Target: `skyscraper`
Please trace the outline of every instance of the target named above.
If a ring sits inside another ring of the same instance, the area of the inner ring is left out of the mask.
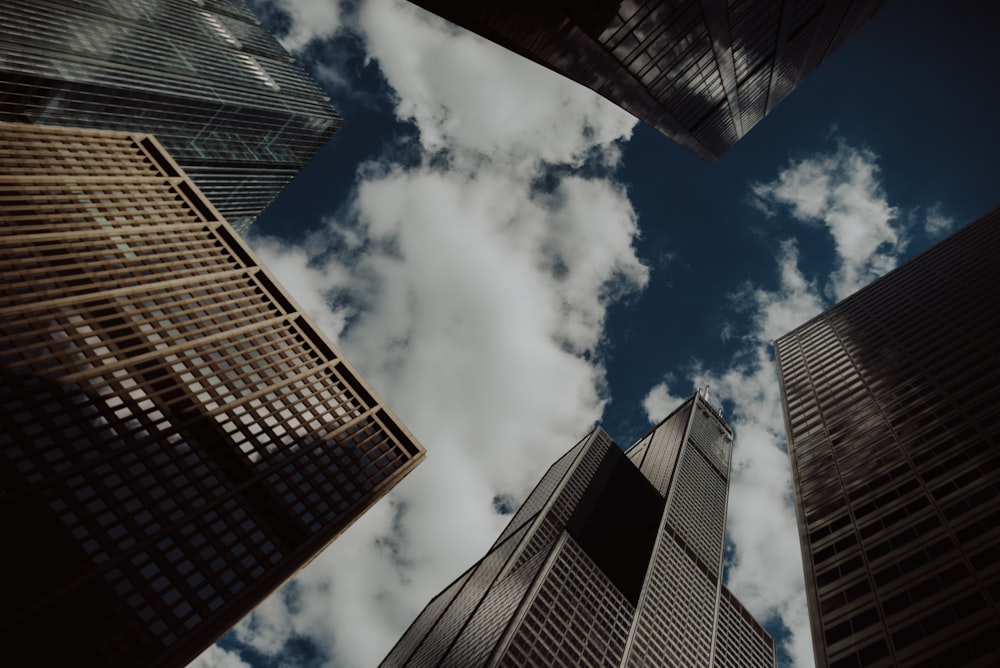
[[[414,0],[410,1],[595,91],[705,160],[715,160],[748,132],[876,11],[885,0],[838,2],[831,0],[741,0],[732,2],[663,0],[592,0],[572,2],[565,0],[508,1]]]
[[[286,294],[152,136],[0,123],[0,352],[0,527],[5,543],[0,555],[0,638],[6,656],[41,666],[174,666],[190,660],[297,571],[419,463],[424,450]]]
[[[428,604],[383,662],[383,667],[432,666],[470,668],[477,666],[671,666],[762,667],[775,665],[774,641],[721,582],[732,432],[702,396],[694,395],[625,453],[598,426],[561,458],[546,473],[484,558],[477,562]]]
[[[812,632],[818,666],[1000,666],[1000,307],[1000,212],[998,208],[776,341]]]
[[[93,128],[154,134],[224,217],[242,233],[341,126],[341,119],[329,105],[326,97],[239,0],[7,0],[0,4],[0,121]]]

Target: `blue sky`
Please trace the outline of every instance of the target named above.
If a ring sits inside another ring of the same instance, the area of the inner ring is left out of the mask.
[[[598,421],[625,447],[696,387],[707,384],[737,431],[728,525],[727,574],[730,587],[779,640],[782,665],[808,666],[812,660],[781,415],[769,342],[997,204],[998,151],[996,66],[1000,57],[989,2],[964,2],[961,13],[932,2],[891,2],[715,165],[706,164],[586,90],[397,0],[257,0],[254,7],[326,89],[346,126],[254,226],[249,240],[257,253],[425,445],[428,460],[281,591],[195,662],[202,667],[304,665],[349,667],[376,665],[428,599],[482,554],[506,522],[492,502],[498,496],[519,502],[551,462]]]

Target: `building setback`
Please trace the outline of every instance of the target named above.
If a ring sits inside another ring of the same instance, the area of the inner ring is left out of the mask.
[[[726,3],[715,0],[686,1],[592,0],[573,2],[562,0],[510,1],[409,0],[418,5],[573,80],[598,93],[705,160],[714,161],[740,139],[874,13],[884,0],[841,2],[817,0],[739,0]]]
[[[322,550],[424,458],[422,448],[257,261],[252,253],[152,136],[0,123],[0,344],[2,351],[0,394],[0,521],[5,543],[0,560],[5,576],[0,587],[0,640],[8,656],[30,658],[31,665],[174,666],[187,663]]]
[[[700,395],[694,395],[625,453],[598,426],[547,471],[488,553],[429,603],[382,663],[382,667],[429,666],[468,668],[479,666],[651,666],[774,667],[776,654],[773,640],[721,582],[732,431]]]
[[[343,123],[324,95],[240,0],[6,0],[0,6],[0,121],[92,128],[154,134],[185,172],[231,224],[242,233],[298,172],[328,141]]]
[[[818,666],[1000,666],[1000,307],[1000,208],[979,219],[780,339],[775,344],[784,406],[812,632]]]

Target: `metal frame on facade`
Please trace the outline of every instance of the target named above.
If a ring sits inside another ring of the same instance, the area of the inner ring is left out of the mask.
[[[0,519],[12,550],[4,550],[5,584],[0,591],[0,636],[12,654],[35,657],[39,665],[178,666],[195,656],[301,568],[419,463],[425,454],[420,445],[279,284],[154,137],[148,135],[0,123],[0,272],[3,282],[0,315],[3,384],[0,388],[0,444],[3,450]]]

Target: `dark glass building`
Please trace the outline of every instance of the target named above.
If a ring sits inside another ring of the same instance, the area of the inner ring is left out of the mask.
[[[651,666],[774,667],[775,642],[721,582],[732,431],[700,395],[695,395],[624,453],[599,426],[562,457],[545,474],[487,554],[428,604],[383,662],[382,667],[421,666],[508,666],[512,668],[564,666]]]
[[[243,232],[281,190],[327,142],[342,123],[325,96],[239,0],[4,0],[0,5],[0,121],[93,128],[154,134],[206,196],[238,231]]]
[[[775,342],[785,413],[810,616],[818,666],[1000,666],[1000,263],[1000,208],[984,216]]]
[[[295,573],[422,460],[423,449],[257,261],[253,254],[152,136],[0,122],[0,491],[0,569],[0,645],[11,666],[183,666]]]
[[[832,0],[647,0],[518,0],[514,1],[410,0],[432,12],[590,88],[702,158],[713,162],[754,126],[876,11],[885,0],[836,1]]]

